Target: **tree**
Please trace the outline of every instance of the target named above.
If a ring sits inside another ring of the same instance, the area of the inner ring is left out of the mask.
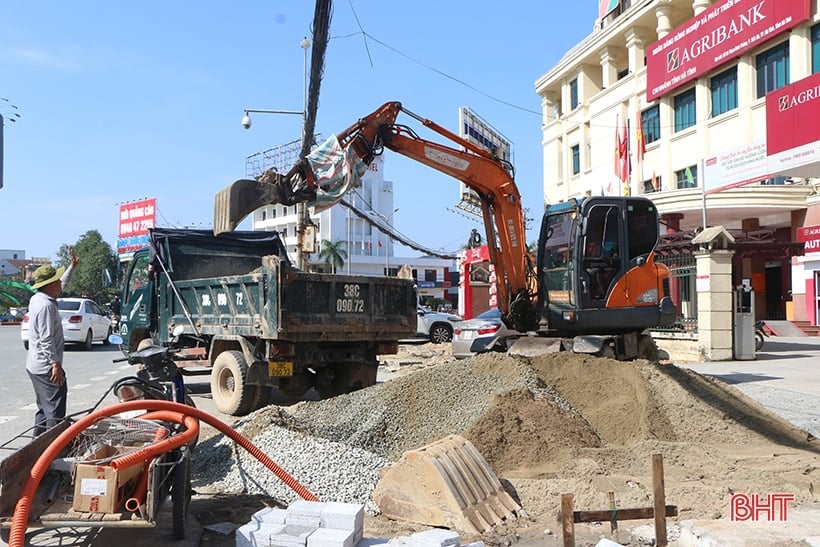
[[[323,259],[325,265],[331,269],[332,273],[336,273],[337,268],[341,268],[344,264],[347,257],[347,252],[344,247],[347,243],[343,241],[332,242],[328,240],[322,240],[320,252],[318,254],[319,259]]]
[[[96,230],[88,230],[72,247],[79,260],[68,286],[63,289],[66,295],[78,296],[85,295],[96,300],[101,304],[107,302],[116,292],[116,285],[112,286],[112,281],[116,279],[118,260],[116,254],[108,243],[103,240],[101,234]],[[70,245],[64,243],[57,252],[58,264],[62,266],[68,266],[70,259],[68,249]]]

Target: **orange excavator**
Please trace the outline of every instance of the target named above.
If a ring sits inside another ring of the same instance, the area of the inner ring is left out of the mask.
[[[385,148],[421,162],[460,181],[473,190],[480,200],[490,259],[497,273],[498,302],[505,324],[519,334],[474,351],[487,351],[500,348],[524,355],[565,350],[626,360],[637,358],[657,359],[658,350],[646,329],[671,324],[678,314],[669,294],[669,269],[655,261],[654,251],[659,238],[659,216],[652,200],[636,196],[611,197],[599,196],[574,199],[545,207],[534,265],[526,249],[524,212],[512,165],[437,124],[404,108],[400,102],[388,102],[298,161],[286,174],[267,172],[258,180],[238,180],[219,192],[215,201],[214,233],[232,231],[248,214],[260,207],[276,203],[288,205],[304,202],[338,201],[354,179]],[[402,112],[453,143],[456,147],[420,138],[412,129],[395,121]]]

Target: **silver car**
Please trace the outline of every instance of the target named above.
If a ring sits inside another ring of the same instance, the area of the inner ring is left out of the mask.
[[[512,335],[518,335],[517,331],[508,329],[501,319],[501,313],[499,309],[493,308],[471,319],[461,321],[455,324],[452,343],[452,352],[454,357],[460,359],[471,357],[477,353],[492,351],[504,351],[506,347],[506,338]]]
[[[65,342],[81,344],[84,349],[91,349],[93,343],[99,341],[107,345],[109,336],[112,331],[110,319],[93,300],[85,298],[58,298],[57,303],[62,321]],[[29,321],[27,313],[23,318],[21,324],[21,337],[24,346],[27,350],[29,345],[28,339]]]

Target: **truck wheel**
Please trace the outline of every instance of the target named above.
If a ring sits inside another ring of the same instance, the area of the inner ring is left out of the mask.
[[[435,344],[450,342],[452,339],[452,328],[448,325],[442,323],[433,325],[430,330],[430,341]]]
[[[269,386],[256,386],[256,391],[255,389],[256,394],[253,401],[251,406],[251,410],[254,411],[265,407],[269,405],[271,401],[273,388]]]
[[[659,362],[659,351],[655,340],[649,335],[640,335],[638,342],[638,358],[654,362]]]
[[[214,403],[217,409],[222,413],[235,416],[242,416],[247,414],[251,411],[253,402],[255,398],[257,386],[247,385],[248,366],[241,351],[232,350],[220,353],[215,360],[211,374],[211,390]]]

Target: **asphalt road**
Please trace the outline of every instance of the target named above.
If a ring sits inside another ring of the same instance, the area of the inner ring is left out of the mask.
[[[33,389],[25,370],[26,351],[22,345],[19,326],[1,325],[0,330],[0,417],[0,446],[10,442],[8,449],[0,449],[0,461],[9,455],[11,449],[18,448],[29,441],[29,437],[13,440],[18,436],[24,434],[33,426],[36,409]],[[124,357],[118,347],[96,343],[89,352],[68,344],[64,356],[64,364],[69,385],[67,413],[83,415],[101,400],[116,379],[133,373],[133,367],[125,362],[113,363],[114,359]],[[232,422],[233,418],[217,412],[213,405],[210,394],[209,376],[196,376],[184,378],[198,408],[207,411],[223,421]],[[116,399],[109,393],[102,401],[103,406],[115,403]]]

